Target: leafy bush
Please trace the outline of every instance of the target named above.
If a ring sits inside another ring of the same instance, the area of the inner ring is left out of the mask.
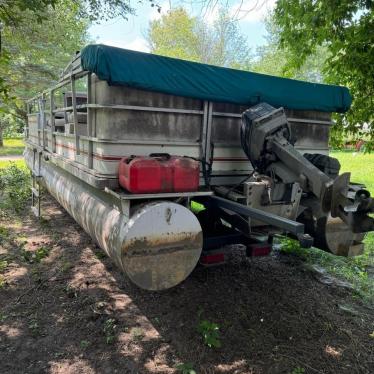
[[[11,163],[6,167],[0,170],[0,209],[6,211],[10,211],[18,213],[22,211],[27,203],[31,195],[31,188],[30,175],[28,169],[25,167],[18,167],[15,163]]]
[[[14,138],[22,137],[25,125],[25,123],[21,120],[10,114],[0,113],[0,122],[2,123],[3,129],[3,137],[5,138],[9,137]]]

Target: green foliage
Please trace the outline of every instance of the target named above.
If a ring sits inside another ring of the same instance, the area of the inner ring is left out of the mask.
[[[219,327],[217,323],[211,322],[207,320],[201,320],[199,322],[197,330],[201,335],[203,339],[205,345],[206,345],[210,348],[220,348],[221,346]]]
[[[8,265],[8,261],[6,260],[0,260],[0,289],[4,287],[6,283],[6,282],[2,274],[6,269]],[[1,323],[1,319],[0,317],[0,321]],[[1,244],[1,240],[0,242]]]
[[[40,328],[39,324],[37,320],[33,318],[33,319],[30,320],[28,326],[32,334],[33,335],[35,336],[39,334],[39,328]]]
[[[4,322],[8,317],[8,316],[0,312],[0,322]]]
[[[128,0],[0,0],[0,22],[4,27],[1,33],[0,70],[0,147],[1,145],[1,135],[4,128],[12,127],[12,135],[24,125],[26,117],[24,101],[50,86],[54,83],[75,52],[89,42],[87,31],[91,22],[119,17],[126,18],[128,14],[135,13]],[[153,0],[140,0],[148,3],[153,7],[160,9],[159,5]],[[12,119],[6,118],[6,114],[10,114]]]
[[[190,16],[184,8],[176,8],[163,15],[160,20],[151,21],[147,34],[147,39],[152,52],[156,54],[215,65],[236,68],[248,68],[250,60],[250,49],[248,48],[246,39],[241,35],[238,25],[230,16],[228,11],[223,8],[219,9],[219,14],[217,20],[211,25],[207,24],[202,18]]]
[[[291,67],[300,67],[308,57],[315,54],[318,48],[325,48],[329,55],[324,64],[324,75],[326,83],[345,85],[349,87],[354,99],[351,109],[346,114],[336,116],[337,124],[334,134],[345,132],[358,133],[366,122],[369,126],[371,138],[374,139],[374,102],[372,98],[374,94],[374,12],[374,2],[361,0],[343,0],[339,1],[321,0],[279,0],[276,5],[274,21],[279,28],[280,46],[289,51],[291,57],[287,63]]]
[[[63,1],[45,0],[35,0],[35,3],[54,4],[49,6],[35,7],[30,2],[30,7],[24,7],[20,5],[24,0],[17,0],[18,6],[12,7],[12,18],[16,18],[15,22],[6,23],[2,33],[2,50],[0,56],[0,76],[4,77],[3,84],[6,88],[6,94],[0,95],[0,100],[2,111],[0,115],[0,138],[2,130],[6,133],[17,132],[22,129],[26,120],[25,101],[54,83],[58,78],[62,70],[70,60],[73,54],[88,42],[87,31],[89,24],[87,19],[79,18],[80,3],[72,0]]]
[[[38,248],[34,251],[30,251],[26,250],[23,249],[21,254],[24,260],[30,263],[40,263],[42,259],[46,258],[49,254],[50,252],[50,248],[42,246]]]
[[[305,373],[305,369],[300,367],[297,367],[293,369],[289,374],[303,374]]]
[[[26,167],[17,167],[14,163],[10,163],[10,166],[0,170],[0,209],[5,211],[14,212],[19,212],[23,210],[30,197],[31,192],[30,187],[30,174]]]
[[[20,24],[23,20],[22,14],[26,12],[32,12],[37,22],[41,23],[46,20],[45,13],[45,9],[49,7],[53,8],[57,7],[66,0],[2,0],[0,10],[0,20],[4,22],[4,24],[9,25],[9,24],[16,25]],[[134,13],[134,9],[130,6],[130,0],[81,0],[75,2],[79,8],[79,16],[85,18],[95,21],[112,19],[118,17],[122,17],[126,19],[128,14]],[[159,5],[153,0],[147,0],[153,8],[155,6],[160,9]]]
[[[298,242],[292,239],[286,238],[281,241],[281,252],[298,256],[301,259],[311,265],[317,265],[325,269],[329,273],[339,278],[350,282],[358,294],[366,301],[370,303],[374,300],[374,282],[371,278],[368,273],[374,266],[374,233],[369,233],[365,240],[365,250],[363,255],[352,257],[343,257],[334,255],[315,248],[307,249],[301,248]]]
[[[323,82],[324,78],[323,73],[324,62],[328,56],[328,50],[324,47],[317,48],[314,54],[307,57],[303,64],[296,66],[290,63],[294,57],[287,48],[281,48],[279,37],[279,27],[275,24],[273,14],[271,14],[265,19],[265,24],[267,32],[267,44],[257,48],[256,58],[251,66],[251,70],[257,72],[272,75],[296,79],[314,82]]]
[[[80,346],[82,349],[86,349],[90,344],[89,341],[85,340],[81,340],[83,341],[80,341]]]
[[[41,22],[44,18],[44,9],[49,6],[55,6],[58,0],[2,0],[0,10],[0,20],[6,25],[19,25],[22,21],[22,17],[23,13],[30,11],[35,15],[37,22]]]
[[[4,271],[7,267],[8,266],[8,262],[5,260],[0,260],[0,273]]]
[[[99,260],[103,259],[107,257],[105,253],[100,249],[100,250],[94,253],[96,258],[100,259]]]
[[[110,318],[106,320],[104,324],[103,331],[105,335],[105,339],[107,344],[112,344],[114,341],[116,336],[115,333],[117,327],[115,319],[111,318]]]
[[[1,115],[1,122],[4,129],[3,132],[3,137],[6,138],[21,138],[23,137],[24,127],[24,122],[19,118],[15,117],[8,113],[5,113]]]
[[[196,372],[193,368],[193,365],[190,363],[179,363],[181,364],[177,364],[175,367],[178,371],[179,372],[183,374],[196,374]]]
[[[5,241],[5,240],[9,238],[10,234],[10,232],[8,228],[1,226],[0,227],[0,244]]]

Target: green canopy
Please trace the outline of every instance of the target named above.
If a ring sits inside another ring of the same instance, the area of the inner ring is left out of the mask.
[[[81,64],[83,69],[96,74],[101,80],[105,80],[111,85],[123,85],[141,89],[206,100],[231,103],[250,106],[263,101],[273,106],[278,107],[282,106],[289,109],[306,110],[314,110],[328,112],[344,112],[348,110],[352,101],[349,91],[346,87],[312,83],[238,70],[220,67],[123,49],[102,45],[88,45],[81,51]]]

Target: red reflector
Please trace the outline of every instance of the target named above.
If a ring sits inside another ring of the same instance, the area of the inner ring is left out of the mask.
[[[265,245],[261,244],[259,245],[253,244],[255,245],[251,245],[248,247],[249,251],[249,256],[264,256],[269,255],[272,249],[271,245],[267,244]]]
[[[203,264],[207,265],[221,263],[225,262],[225,257],[224,253],[217,253],[213,254],[209,254],[201,256],[200,261]]]

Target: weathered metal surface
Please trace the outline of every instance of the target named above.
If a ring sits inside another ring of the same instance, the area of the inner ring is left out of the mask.
[[[121,262],[124,270],[133,282],[145,289],[153,290],[164,289],[176,284],[185,279],[194,268],[201,252],[203,238],[199,223],[189,210],[180,205],[172,203],[163,203],[162,207],[157,203],[152,206],[148,205],[138,210],[132,217],[133,223],[127,227],[121,253]]]
[[[111,139],[115,133],[115,139],[132,139],[176,141],[189,141],[198,142],[200,138],[200,131],[202,120],[202,115],[188,114],[114,110],[104,109],[95,109],[93,113],[94,128],[96,129],[96,137],[104,139]],[[202,110],[202,101],[193,99],[124,87],[109,86],[106,81],[101,81],[94,77],[92,81],[93,85],[93,99],[95,103],[100,104],[121,105],[121,104],[142,106],[198,110]]]
[[[277,184],[270,183],[269,179],[265,179],[260,180],[244,182],[244,192],[246,199],[246,205],[252,208],[259,209],[266,212],[292,220],[296,220],[300,201],[302,193],[299,183],[293,183],[292,186],[288,201],[284,200],[286,185]],[[274,194],[276,185],[277,187],[283,187],[281,196],[277,200]],[[263,222],[251,219],[251,227],[262,226]],[[264,197],[266,197],[266,201],[264,201]]]
[[[132,208],[128,216],[116,208],[113,196],[88,185],[64,170],[41,158],[40,168],[43,183],[48,190],[67,211],[129,277],[139,287],[150,290],[159,290],[172,287],[183,281],[190,273],[196,265],[201,253],[203,241],[201,227],[195,215],[183,206],[169,201],[159,201]],[[33,151],[26,147],[25,156],[27,165],[32,169]]]
[[[109,86],[106,81],[101,81],[93,73],[88,81],[93,85],[89,87],[90,97],[87,109],[78,108],[78,125],[68,124],[54,128],[60,131],[51,135],[49,112],[45,114],[47,128],[45,132],[40,128],[40,119],[42,115],[37,108],[30,104],[28,138],[29,143],[41,145],[49,152],[53,152],[67,159],[76,161],[81,170],[74,175],[95,186],[103,185],[112,186],[116,185],[118,163],[121,157],[134,154],[165,153],[190,156],[196,158],[203,158],[208,162],[212,161],[212,172],[211,185],[230,185],[238,183],[252,168],[241,148],[239,133],[242,113],[247,107],[225,103],[215,103],[184,97],[120,86]],[[293,132],[297,137],[296,148],[301,152],[315,152],[328,154],[327,146],[330,114],[312,111],[289,111],[288,116],[294,119],[290,121]],[[62,104],[66,108],[56,108],[52,111],[56,116],[66,111],[65,116],[68,121],[71,116],[72,107],[71,98]],[[79,122],[79,110],[86,110],[89,123]],[[62,88],[58,92],[68,91],[65,96],[69,95],[70,87]],[[201,177],[201,185],[205,185],[205,179]],[[102,178],[108,178],[107,184]],[[206,108],[210,108],[208,116]],[[57,117],[56,122],[62,122]]]

